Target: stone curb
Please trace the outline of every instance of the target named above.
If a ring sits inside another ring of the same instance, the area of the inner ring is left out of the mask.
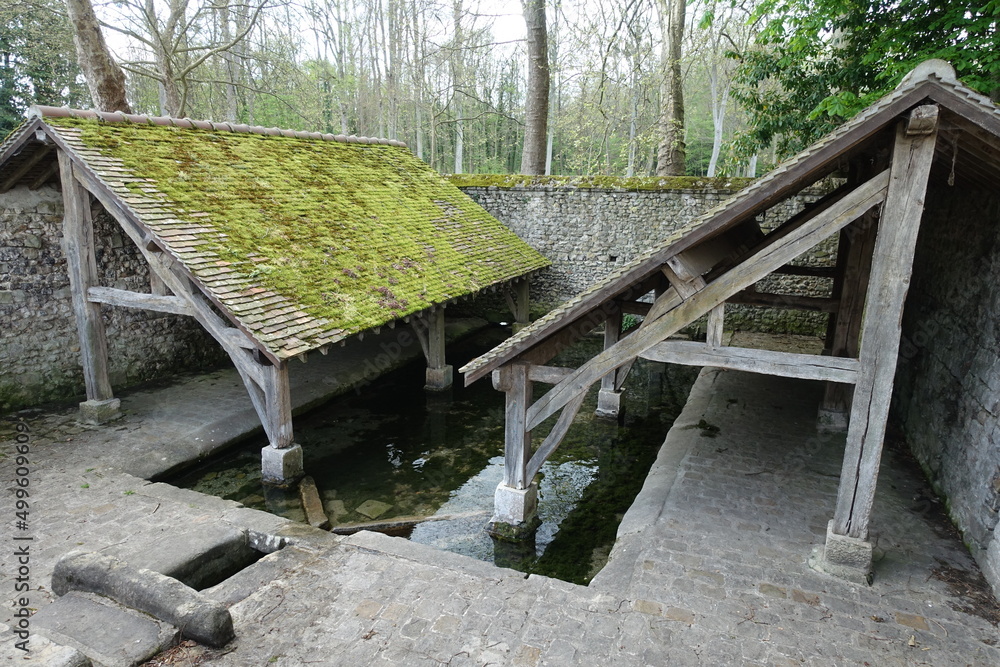
[[[55,566],[52,577],[52,590],[59,596],[74,590],[94,593],[108,597],[124,605],[147,613],[179,628],[183,635],[213,647],[222,647],[235,637],[232,618],[228,609],[175,579],[149,570],[135,568],[117,559],[93,553],[74,551],[63,556]]]

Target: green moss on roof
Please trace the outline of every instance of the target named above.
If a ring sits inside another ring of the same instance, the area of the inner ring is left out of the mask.
[[[309,315],[326,319],[349,335],[547,266],[549,262],[404,147],[201,130],[128,123],[105,123],[94,120],[51,118],[45,121],[59,131],[79,132],[79,141],[88,149],[119,162],[127,178],[119,179],[132,193],[161,201],[162,207],[181,220],[196,222],[202,229],[192,233],[199,250],[218,256],[219,264],[251,278],[260,287],[290,299]],[[95,161],[83,151],[84,161]]]
[[[701,189],[715,189],[738,190],[750,184],[755,179],[745,178],[719,178],[679,176],[657,177],[577,176],[561,176],[477,174],[454,174],[447,177],[456,187],[495,187],[504,188],[527,187],[559,187],[585,189],[606,189],[636,191],[647,191]]]

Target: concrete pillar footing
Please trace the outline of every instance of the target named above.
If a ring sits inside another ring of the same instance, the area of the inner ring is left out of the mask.
[[[280,449],[269,445],[262,448],[262,481],[266,484],[282,487],[292,485],[304,476],[303,454],[301,446],[296,443],[289,447]]]
[[[621,412],[621,403],[624,390],[617,391],[603,388],[599,390],[597,407],[594,414],[599,417],[613,419],[618,418]]]
[[[425,376],[425,390],[432,391],[444,391],[452,387],[453,383],[453,365],[446,365],[439,368],[427,368]]]
[[[502,481],[496,489],[494,514],[487,527],[487,532],[496,539],[507,541],[518,541],[530,538],[541,523],[537,515],[537,484],[533,483],[524,489],[517,489],[504,485]]]
[[[809,559],[809,566],[816,570],[854,583],[870,585],[872,580],[873,546],[869,541],[838,534],[833,531],[833,520],[828,523],[826,541],[825,545],[815,547]]]
[[[79,404],[81,422],[98,425],[118,419],[122,416],[120,409],[120,401],[117,397],[105,400],[88,400]]]

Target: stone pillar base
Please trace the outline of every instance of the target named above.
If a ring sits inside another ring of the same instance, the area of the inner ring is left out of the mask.
[[[612,419],[618,418],[621,412],[621,403],[623,391],[616,391],[603,388],[599,390],[597,407],[595,411],[595,416]]]
[[[104,400],[89,400],[79,404],[81,422],[82,421],[89,424],[102,424],[119,418],[123,415],[120,411],[120,400],[116,398]]]
[[[828,522],[826,542],[824,546],[815,548],[809,560],[809,565],[814,569],[855,583],[871,585],[872,576],[873,548],[871,543],[865,540],[838,534],[833,531],[833,521]]]
[[[817,417],[817,429],[823,433],[839,433],[848,431],[849,418],[850,414],[848,410],[825,408],[820,406]]]
[[[530,538],[541,522],[537,515],[537,484],[533,483],[526,489],[520,490],[504,485],[502,481],[496,489],[494,514],[486,529],[490,535],[498,539],[508,541],[518,541]]]
[[[432,391],[443,391],[449,389],[453,384],[453,366],[448,365],[438,368],[427,368],[425,375],[425,390]]]
[[[304,476],[303,455],[301,446],[294,443],[291,447],[280,449],[268,445],[262,448],[262,481],[266,484],[283,487],[293,484]]]

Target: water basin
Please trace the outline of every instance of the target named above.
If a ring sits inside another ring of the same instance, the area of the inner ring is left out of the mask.
[[[315,479],[329,517],[337,532],[372,527],[419,542],[523,571],[542,574],[585,584],[606,562],[619,522],[640,489],[666,433],[685,401],[698,369],[638,361],[626,383],[624,423],[594,417],[596,389],[592,389],[564,441],[541,470],[539,478],[539,512],[542,523],[532,543],[513,545],[493,541],[483,530],[492,513],[493,493],[502,476],[504,394],[493,389],[488,378],[463,388],[460,377],[453,390],[436,394],[423,391],[423,365],[416,362],[382,377],[358,391],[341,396],[295,420],[296,441],[303,446],[307,474]],[[305,519],[297,495],[263,486],[260,477],[260,450],[267,442],[260,437],[172,481],[176,485],[233,500],[300,521]],[[502,341],[510,331],[494,326],[449,347],[449,360],[456,368]],[[575,367],[601,350],[602,340],[588,337],[549,363]],[[535,447],[543,440],[550,424],[543,424],[536,432]],[[537,396],[545,386],[536,385]]]

